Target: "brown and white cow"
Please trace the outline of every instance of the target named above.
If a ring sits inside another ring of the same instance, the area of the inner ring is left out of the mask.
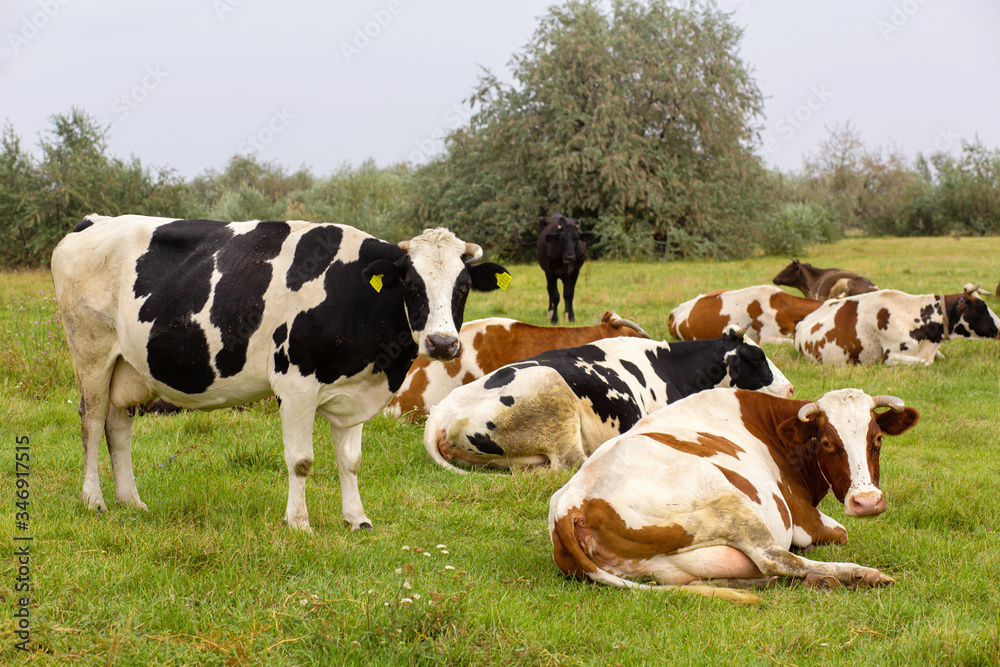
[[[774,284],[790,286],[802,291],[805,297],[822,300],[838,298],[875,291],[879,289],[872,281],[856,273],[838,269],[819,269],[810,264],[801,262],[796,258],[772,279]]]
[[[669,313],[668,325],[671,335],[681,340],[703,340],[721,337],[727,330],[746,329],[746,335],[761,343],[789,343],[793,340],[796,323],[821,305],[823,301],[790,295],[779,288],[768,285],[759,285],[741,289],[729,290],[719,290],[702,294],[677,306]]]
[[[586,327],[541,327],[506,318],[488,318],[465,323],[460,331],[462,351],[459,357],[447,362],[433,361],[421,356],[412,364],[400,389],[388,405],[386,412],[396,417],[407,416],[411,421],[420,422],[425,420],[429,411],[456,388],[472,382],[505,365],[529,358],[550,350],[580,346],[600,339],[623,336],[649,338],[648,334],[635,323],[620,317],[613,311],[607,311],[599,324]]]
[[[815,507],[831,490],[849,517],[875,516],[885,511],[885,500],[878,486],[882,434],[902,434],[919,420],[918,413],[893,396],[870,396],[855,388],[828,392],[814,402],[786,399],[739,389],[715,389],[691,395],[646,417],[626,433],[603,444],[550,500],[549,528],[556,564],[566,575],[619,587],[648,587],[643,581],[742,602],[757,602],[757,597],[729,589],[690,584],[711,580],[733,586],[767,583],[759,578],[794,577],[815,584],[883,585],[894,580],[875,569],[850,563],[814,561],[789,552],[789,547],[847,542],[846,528]]]
[[[806,357],[821,363],[885,363],[889,365],[919,363],[927,365],[932,363],[943,341],[953,337],[987,339],[1000,337],[1000,320],[979,296],[979,286],[967,285],[965,292],[948,295],[912,295],[894,290],[884,290],[827,302],[803,319],[796,327],[795,346]]]

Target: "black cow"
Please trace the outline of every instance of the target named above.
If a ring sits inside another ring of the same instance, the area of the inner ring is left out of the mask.
[[[580,231],[580,221],[558,214],[540,219],[537,241],[530,243],[523,241],[517,228],[514,233],[520,246],[528,247],[535,246],[538,263],[546,275],[549,300],[548,318],[553,325],[558,323],[557,308],[560,301],[557,280],[562,280],[566,314],[568,321],[575,322],[575,315],[573,309],[573,296],[580,269],[586,258],[587,243],[594,240],[594,234]]]
[[[454,390],[431,410],[425,427],[424,446],[431,458],[447,468],[452,460],[459,465],[513,467],[549,464],[556,468],[580,463],[607,440],[626,431],[651,412],[685,396],[716,386],[734,386],[788,397],[793,387],[756,344],[737,333],[728,333],[720,339],[671,343],[635,338],[607,338],[579,347],[552,350],[525,361],[510,364]]]
[[[460,353],[459,331],[469,290],[495,290],[505,269],[495,264],[472,265],[483,255],[479,246],[461,241],[446,229],[431,230],[395,245],[344,225],[301,222],[213,222],[135,216],[89,217],[57,245],[52,257],[52,271],[79,388],[85,463],[82,499],[89,508],[106,509],[98,478],[98,445],[106,432],[118,500],[145,508],[136,489],[130,450],[133,418],[128,409],[161,396],[180,408],[220,408],[277,395],[290,485],[284,521],[293,528],[309,530],[304,484],[313,462],[313,423],[317,412],[330,422],[340,478],[344,521],[354,529],[372,527],[362,505],[357,482],[363,424],[386,406],[418,354],[451,360]]]

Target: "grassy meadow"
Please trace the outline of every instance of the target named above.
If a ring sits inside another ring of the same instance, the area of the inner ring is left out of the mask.
[[[759,605],[741,606],[671,591],[623,591],[565,579],[553,564],[546,524],[549,497],[572,473],[532,472],[455,475],[432,464],[421,446],[422,428],[379,417],[365,427],[360,491],[375,531],[352,533],[341,524],[339,482],[328,429],[317,420],[315,460],[307,491],[313,535],[296,534],[281,525],[288,490],[276,404],[268,400],[246,409],[137,418],[132,450],[137,483],[148,512],[116,504],[107,451],[101,453],[101,482],[110,512],[91,514],[80,503],[83,464],[75,385],[48,272],[0,273],[0,469],[2,473],[0,595],[6,618],[0,626],[0,664],[229,664],[776,665],[993,665],[1000,657],[1000,341],[947,341],[942,358],[927,368],[823,367],[798,357],[791,346],[764,346],[804,399],[847,386],[900,397],[921,412],[922,422],[904,436],[885,439],[881,477],[889,511],[874,520],[848,519],[830,495],[821,507],[848,528],[849,544],[812,550],[811,558],[855,562],[879,568],[898,581],[891,588],[823,591],[788,583],[760,593]],[[675,305],[703,291],[767,283],[788,261],[774,257],[732,262],[587,263],[577,288],[577,323],[590,324],[609,308],[639,323],[655,337],[667,337],[666,316]],[[799,257],[818,266],[847,268],[872,278],[878,285],[917,293],[958,292],[966,282],[980,282],[992,293],[1000,277],[1000,238],[850,239]],[[466,319],[501,315],[543,324],[546,305],[543,275],[536,265],[508,266],[515,279],[506,291],[470,297]],[[17,651],[12,617],[17,601],[14,537],[30,535],[31,652]],[[30,437],[29,528],[16,528],[15,444]]]

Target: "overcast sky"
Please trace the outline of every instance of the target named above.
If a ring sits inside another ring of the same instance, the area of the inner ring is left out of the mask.
[[[510,57],[527,43],[551,1],[473,2],[453,0],[358,0],[266,2],[262,0],[0,0],[0,116],[34,150],[53,113],[66,113],[74,105],[113,125],[109,149],[119,157],[138,156],[146,166],[170,166],[189,178],[209,168],[222,169],[232,155],[248,154],[325,176],[346,162],[356,165],[371,157],[382,166],[406,160],[422,162],[441,148],[438,138],[466,120],[464,103],[484,67],[506,77]],[[998,0],[818,0],[783,2],[775,0],[718,0],[745,31],[742,52],[767,100],[761,154],[772,167],[800,169],[804,153],[815,150],[829,126],[851,120],[869,146],[896,144],[910,157],[939,149],[959,151],[961,141],[979,136],[991,149],[1000,146],[1000,7]]]

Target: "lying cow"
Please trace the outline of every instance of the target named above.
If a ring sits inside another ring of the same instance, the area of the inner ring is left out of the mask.
[[[808,358],[821,363],[903,364],[920,363],[931,365],[942,342],[949,338],[989,339],[1000,337],[1000,320],[978,296],[979,286],[969,285],[963,293],[948,295],[912,295],[894,290],[885,290],[826,302],[797,324],[794,342],[797,350]]]
[[[900,435],[919,421],[918,413],[893,396],[869,396],[856,388],[830,391],[814,402],[790,400],[737,389],[716,389],[695,394],[651,414],[626,433],[599,448],[565,486],[552,495],[548,524],[557,566],[567,575],[619,587],[647,587],[642,581],[742,602],[758,601],[752,594],[690,583],[712,580],[734,586],[765,583],[760,577],[804,577],[807,583],[883,585],[894,581],[878,570],[849,563],[813,561],[790,552],[789,547],[847,542],[846,529],[816,507],[831,490],[848,516],[875,516],[885,511],[885,500],[879,488],[879,457],[883,434]]]
[[[469,290],[493,291],[504,269],[496,264],[473,265],[482,255],[481,247],[461,241],[445,229],[428,230],[409,241],[391,244],[344,225],[301,222],[216,222],[130,216],[113,217],[89,216],[58,244],[52,256],[52,271],[79,389],[85,464],[82,500],[90,509],[106,509],[98,478],[98,445],[106,432],[118,500],[146,509],[136,489],[130,450],[133,420],[127,409],[161,396],[181,408],[219,408],[277,395],[290,485],[284,521],[293,528],[309,530],[304,484],[313,462],[313,423],[317,412],[330,422],[340,477],[344,521],[354,529],[372,527],[362,505],[357,482],[363,424],[386,406],[418,353],[440,359],[453,359],[460,351],[458,332]]]
[[[430,412],[424,434],[424,445],[430,457],[441,465],[521,467],[549,464],[554,468],[578,465],[605,441],[629,429],[644,416],[669,403],[696,392],[716,386],[735,386],[789,396],[794,388],[758,347],[735,332],[716,340],[670,343],[628,338],[605,339],[584,346],[548,352],[529,360],[508,365],[477,381],[456,389]]]
[[[671,335],[680,340],[699,340],[716,338],[733,329],[746,329],[747,335],[762,343],[779,343],[792,342],[796,323],[821,305],[822,301],[791,295],[776,287],[765,285],[760,285],[741,289],[716,291],[703,294],[679,305],[669,313],[668,325]]]
[[[794,259],[772,280],[775,285],[791,286],[802,291],[805,297],[819,300],[834,299],[875,291],[879,289],[872,281],[856,273],[838,269],[820,269]]]
[[[435,361],[425,357],[418,357],[411,367],[400,389],[390,402],[386,412],[398,418],[405,415],[413,421],[424,421],[429,410],[456,388],[480,378],[504,365],[535,356],[549,350],[581,345],[600,339],[621,336],[650,338],[637,324],[621,318],[612,311],[607,311],[599,324],[588,327],[541,327],[505,318],[490,318],[468,322],[463,325],[459,334],[463,350],[458,358],[445,362]]]
[[[518,244],[525,247],[536,247],[537,260],[546,277],[549,300],[548,317],[552,324],[558,324],[557,310],[559,302],[558,279],[563,281],[563,298],[568,322],[575,322],[573,303],[575,287],[582,265],[586,259],[587,243],[593,241],[594,235],[588,232],[581,232],[580,221],[557,214],[539,220],[538,236],[534,242],[526,242],[522,240],[519,232],[515,228],[515,234]]]

